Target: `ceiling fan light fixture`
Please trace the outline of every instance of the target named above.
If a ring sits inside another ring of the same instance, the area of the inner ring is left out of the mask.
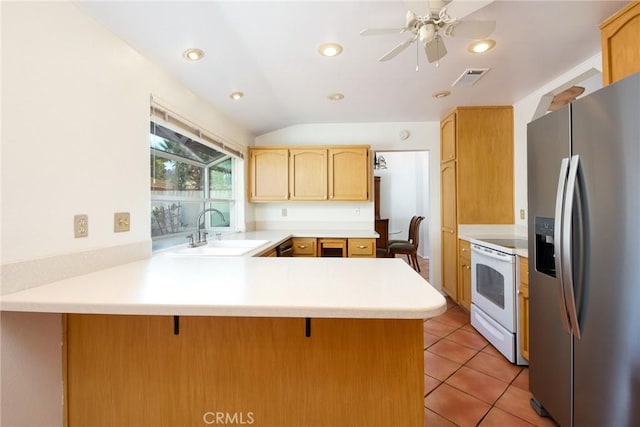
[[[468,46],[468,51],[475,54],[481,54],[486,52],[494,48],[496,44],[495,40],[489,39],[481,40],[475,41]]]
[[[186,60],[191,61],[196,61],[200,60],[204,57],[204,53],[201,49],[193,48],[189,48],[183,52],[183,56]]]
[[[335,43],[325,43],[321,45],[320,45],[318,49],[318,51],[321,55],[329,57],[333,57],[338,55],[343,51],[343,47],[339,44]]]
[[[344,99],[344,94],[340,93],[332,93],[328,95],[327,98],[332,101],[339,101],[343,99]]]
[[[419,39],[421,43],[424,47],[434,39],[436,32],[435,25],[432,23],[426,23],[420,27],[419,32]]]
[[[230,94],[229,97],[234,100],[238,100],[244,97],[244,93],[240,91],[238,91]]]

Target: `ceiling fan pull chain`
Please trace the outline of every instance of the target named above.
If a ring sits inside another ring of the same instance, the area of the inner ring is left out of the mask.
[[[420,71],[419,70],[419,45],[420,44],[416,43],[416,72]]]

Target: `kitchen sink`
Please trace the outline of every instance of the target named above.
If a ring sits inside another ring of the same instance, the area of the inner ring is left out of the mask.
[[[236,256],[243,255],[270,242],[267,240],[210,240],[207,245],[193,248],[183,248],[170,253],[170,254],[181,256]]]

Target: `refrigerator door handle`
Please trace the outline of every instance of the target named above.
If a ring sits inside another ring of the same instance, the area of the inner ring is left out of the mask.
[[[573,334],[577,339],[581,338],[580,326],[578,322],[574,288],[574,281],[572,265],[572,250],[571,246],[572,236],[572,224],[574,200],[577,189],[576,185],[577,181],[580,159],[578,155],[572,155],[570,163],[563,212],[565,216],[563,220],[562,241],[562,267],[563,285],[565,296],[566,305]]]
[[[554,238],[555,268],[558,281],[558,295],[561,313],[560,314],[564,330],[569,334],[571,333],[569,322],[567,315],[567,308],[565,299],[562,256],[563,256],[562,248],[563,244],[563,212],[566,186],[569,167],[569,158],[563,158],[561,163],[556,196],[555,213],[554,226],[555,234]]]

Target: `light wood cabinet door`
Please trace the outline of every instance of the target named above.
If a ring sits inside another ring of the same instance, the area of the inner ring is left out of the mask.
[[[452,230],[457,233],[457,196],[456,173],[456,162],[449,162],[441,165],[441,196],[442,200],[441,209],[441,220],[443,229]]]
[[[470,245],[469,241],[461,240],[459,241],[458,284],[458,303],[468,311],[470,311],[471,303],[471,266]]]
[[[518,292],[518,301],[520,310],[519,314],[520,332],[519,336],[521,352],[522,356],[527,360],[529,360],[529,299],[528,276],[528,259],[520,257],[520,288]]]
[[[455,160],[456,156],[456,113],[452,112],[441,121],[440,129],[441,139],[441,162],[447,162],[445,161]]]
[[[376,258],[376,239],[354,238],[348,238],[348,257],[369,257]]]
[[[327,184],[328,166],[328,155],[326,149],[309,149],[299,148],[299,149],[289,149],[289,188],[290,200],[297,201],[322,201],[327,200],[328,190]]]
[[[513,131],[513,108],[509,107],[466,107],[457,109],[457,202],[458,224],[514,224],[514,164]]]
[[[447,231],[443,230],[441,234],[442,254],[442,289],[456,302],[458,302],[457,281],[457,244],[458,240],[456,235],[451,231]]]
[[[254,202],[267,201],[279,201],[288,200],[289,196],[288,149],[252,149],[250,152],[250,192],[249,199]]]
[[[636,1],[631,3],[622,9],[616,14],[601,24],[601,34],[603,69],[603,84],[607,85],[630,75],[640,70],[640,2]]]
[[[368,148],[329,148],[329,199],[333,201],[363,201],[369,199],[369,183],[371,174],[370,171],[371,167],[369,159],[369,152]]]

